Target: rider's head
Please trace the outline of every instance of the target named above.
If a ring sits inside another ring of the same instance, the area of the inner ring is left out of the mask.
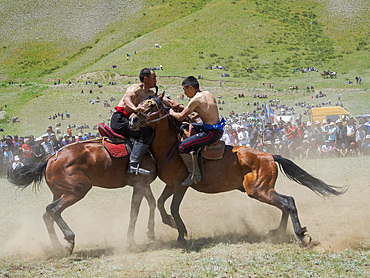
[[[143,82],[145,77],[151,78],[150,77],[153,72],[152,70],[148,68],[143,68],[145,69],[142,69],[139,76],[140,80],[140,82]]]
[[[193,76],[190,76],[186,77],[182,83],[182,85],[183,87],[188,88],[191,86],[197,91],[199,91],[199,84],[197,79]]]

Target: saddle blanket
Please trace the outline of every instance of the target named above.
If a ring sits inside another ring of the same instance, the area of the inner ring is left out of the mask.
[[[106,138],[103,138],[103,142],[102,142],[104,146],[110,154],[112,156],[116,158],[119,158],[127,156],[128,153],[126,148],[125,143],[112,143],[107,141]]]

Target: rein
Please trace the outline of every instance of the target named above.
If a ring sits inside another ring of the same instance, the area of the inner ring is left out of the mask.
[[[144,101],[140,106],[142,106],[147,103],[152,103],[156,105],[157,111],[155,112],[147,113],[141,112],[143,111],[137,112],[140,114],[144,116],[145,118],[145,123],[149,123],[156,122],[165,118],[170,115],[166,114],[162,115],[164,111],[163,105],[161,109],[159,108],[158,104],[155,100],[151,99],[148,99]],[[159,118],[152,120],[150,120],[148,119],[154,115],[157,115],[158,113],[159,117]]]

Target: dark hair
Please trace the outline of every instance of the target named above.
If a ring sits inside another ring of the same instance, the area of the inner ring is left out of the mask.
[[[192,86],[195,90],[199,90],[199,84],[197,80],[194,76],[189,76],[187,77],[186,77],[182,83],[182,86],[187,87]]]
[[[144,81],[144,77],[150,77],[151,73],[152,75],[152,70],[148,68],[145,68],[140,71],[139,79],[140,77],[140,82],[143,82]]]

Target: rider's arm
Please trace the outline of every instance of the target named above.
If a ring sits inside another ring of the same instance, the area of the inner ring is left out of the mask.
[[[132,100],[135,95],[135,89],[132,85],[131,87],[129,87],[125,94],[123,98],[123,101],[126,107],[125,106],[125,110],[127,107],[128,109],[133,111],[134,112],[139,112],[139,110],[140,108],[135,105]],[[129,110],[128,112],[130,112]]]
[[[197,106],[197,101],[196,103],[195,99],[192,99],[186,107],[180,112],[175,112],[172,108],[169,112],[169,114],[175,118],[175,119],[179,121],[183,121],[190,113],[192,113]]]
[[[178,110],[182,111],[185,107],[185,106],[173,100],[167,98],[163,98],[162,102],[167,106],[172,108]]]

